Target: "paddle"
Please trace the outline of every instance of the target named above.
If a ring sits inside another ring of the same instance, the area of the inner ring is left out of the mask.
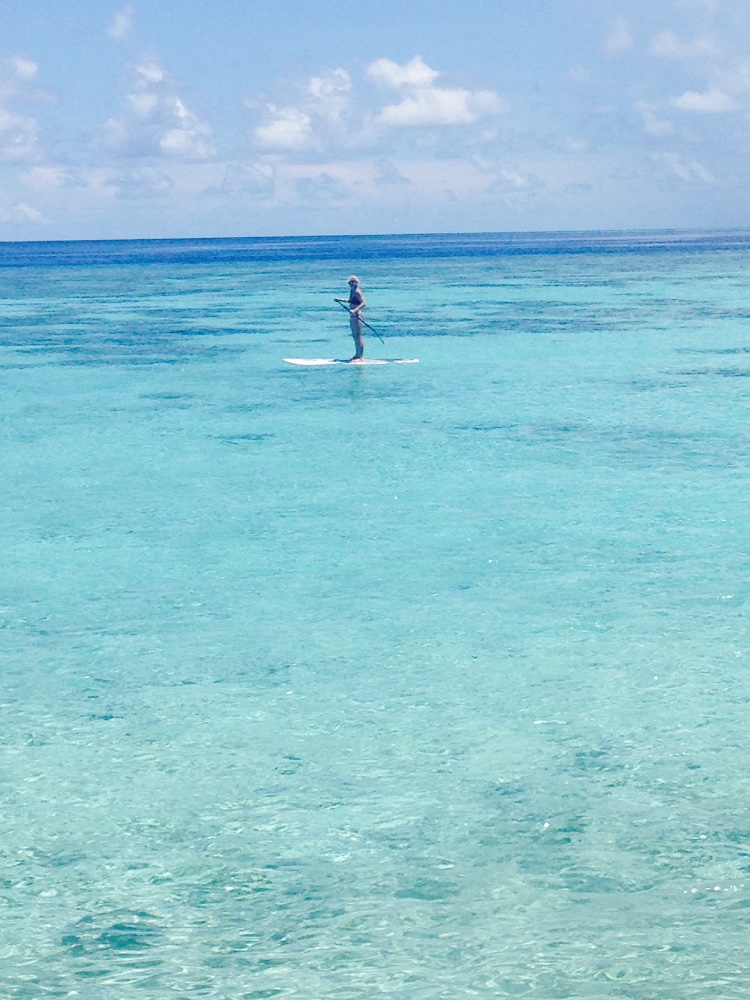
[[[381,335],[366,321],[359,315],[363,325],[373,332],[378,339],[383,343],[385,343]],[[335,301],[338,303],[351,315],[351,311],[348,305],[345,300],[339,298],[335,298]]]

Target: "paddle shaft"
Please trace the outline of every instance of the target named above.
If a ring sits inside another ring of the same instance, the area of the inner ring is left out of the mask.
[[[363,325],[373,332],[378,339],[383,343],[385,343],[381,335],[366,321],[360,315],[360,319]],[[351,316],[352,314],[351,310],[344,300],[338,298],[334,298]]]

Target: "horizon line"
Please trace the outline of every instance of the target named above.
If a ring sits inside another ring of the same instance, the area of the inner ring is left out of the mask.
[[[471,230],[407,232],[359,233],[339,233],[267,235],[219,236],[184,237],[107,237],[38,240],[18,239],[0,239],[0,247],[24,245],[94,243],[99,244],[137,242],[146,243],[171,242],[194,243],[224,241],[273,241],[410,238],[425,237],[503,237],[564,236],[575,237],[645,235],[707,235],[727,233],[750,233],[750,226],[705,228],[695,227],[672,227],[619,229],[561,229],[539,230]]]

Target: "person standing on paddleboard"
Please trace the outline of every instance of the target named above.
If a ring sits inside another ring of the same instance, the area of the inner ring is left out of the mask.
[[[351,332],[355,346],[355,354],[351,361],[356,362],[362,360],[364,349],[363,331],[364,325],[364,320],[362,312],[366,305],[365,297],[359,285],[359,278],[353,275],[348,279],[349,289],[349,296],[348,305],[350,313],[350,320]]]

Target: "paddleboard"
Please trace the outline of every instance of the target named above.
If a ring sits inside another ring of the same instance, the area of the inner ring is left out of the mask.
[[[286,363],[298,366],[303,366],[316,367],[338,365],[350,365],[353,367],[359,367],[390,364],[411,364],[418,363],[419,359],[414,358],[410,359],[378,359],[366,358],[356,362],[346,359],[316,359],[294,358],[283,358]]]

